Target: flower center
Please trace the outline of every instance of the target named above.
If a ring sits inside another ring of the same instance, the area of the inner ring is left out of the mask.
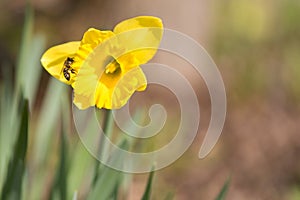
[[[107,59],[106,64],[107,62],[106,66],[105,71],[106,74],[113,73],[120,68],[120,65],[114,57],[110,56]]]

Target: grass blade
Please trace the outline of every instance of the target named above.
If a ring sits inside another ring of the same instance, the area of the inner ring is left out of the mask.
[[[39,81],[42,69],[39,62],[38,62],[44,48],[45,44],[45,37],[42,35],[33,35],[34,25],[34,10],[28,0],[26,4],[24,27],[22,34],[22,38],[21,42],[20,49],[17,66],[16,77],[16,82],[17,90],[21,88],[24,93],[24,97],[29,99],[30,104],[34,104],[35,96],[37,91],[38,85],[38,81]]]
[[[57,167],[56,178],[54,184],[52,188],[51,197],[50,199],[53,199],[54,193],[55,195],[57,191],[58,193],[59,199],[67,199],[67,155],[67,146],[63,124],[62,123],[60,138],[60,157],[59,166]]]
[[[63,130],[61,134],[61,139],[60,162],[57,185],[58,186],[60,195],[60,199],[67,199],[67,162],[67,146],[66,142],[65,133]]]
[[[90,193],[88,197],[89,200],[100,200],[115,199],[119,198],[117,196],[120,184],[123,178],[123,173],[110,168],[104,165],[100,166],[99,171],[95,185]],[[116,165],[122,165],[121,161],[123,155],[118,154],[115,152],[113,152],[108,162],[111,164],[113,163]],[[128,149],[128,143],[126,139],[125,138],[117,145],[122,149]]]
[[[29,114],[28,105],[28,100],[23,99],[21,105],[21,123],[19,128],[18,137],[16,141],[16,142],[12,159],[9,164],[9,166],[6,179],[3,186],[1,199],[3,200],[8,199],[21,199],[21,192],[23,176],[25,169],[25,159],[27,150],[28,136],[28,123],[29,119],[28,118]]]
[[[220,192],[216,198],[216,200],[225,200],[225,198],[229,188],[231,178],[229,177],[224,184]]]
[[[102,175],[98,177],[98,178],[94,187],[89,195],[89,200],[104,200],[111,199],[111,198],[114,194],[116,192],[116,188],[118,187],[121,176],[122,175],[121,172],[117,171],[105,166],[101,168],[101,173],[100,171],[99,175]]]
[[[152,185],[154,173],[154,168],[153,171],[151,171],[148,179],[146,188],[142,198],[142,200],[150,200],[151,195]]]
[[[108,138],[111,135],[112,131],[113,124],[112,111],[110,110],[104,110],[104,114],[103,131],[107,136]],[[105,154],[107,149],[106,144],[103,143],[103,138],[100,138],[99,145],[98,153],[101,158],[101,154]],[[95,185],[97,178],[98,180],[98,175],[99,171],[100,163],[97,159],[96,161],[95,166],[95,173],[93,183],[93,185]]]
[[[49,147],[53,132],[57,126],[57,119],[59,119],[61,110],[61,98],[67,91],[67,87],[63,84],[56,80],[52,78],[48,86],[41,110],[38,117],[36,131],[36,140],[34,149],[35,152],[34,159],[37,163],[38,166],[45,161],[46,157]]]

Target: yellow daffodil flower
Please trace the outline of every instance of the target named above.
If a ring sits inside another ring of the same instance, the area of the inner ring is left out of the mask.
[[[146,89],[147,82],[144,74],[139,66],[148,62],[155,54],[162,38],[163,30],[163,26],[160,19],[152,16],[140,16],[123,21],[114,27],[113,31],[102,31],[92,28],[88,29],[85,33],[81,41],[75,41],[55,46],[47,50],[41,58],[41,62],[44,68],[54,77],[63,82],[72,86],[74,90],[74,103],[80,109],[84,109],[95,105],[99,108],[114,109],[124,106],[135,91],[142,91]]]

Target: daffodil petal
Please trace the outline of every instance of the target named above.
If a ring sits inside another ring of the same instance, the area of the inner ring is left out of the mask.
[[[92,53],[95,48],[103,42],[114,35],[115,34],[111,31],[101,31],[94,28],[90,28],[85,32],[80,45],[77,55],[79,57],[83,60],[87,58],[90,53]]]
[[[96,75],[95,68],[89,66],[87,62],[85,62],[81,67],[80,71],[77,75],[76,80],[72,85],[72,86],[74,90],[74,99],[73,101],[76,106],[80,109],[85,109],[91,106],[95,106],[94,97],[94,92],[95,92],[99,77]]]
[[[65,79],[62,72],[64,65],[64,61],[65,61],[67,57],[73,57],[76,53],[80,45],[80,41],[74,41],[52,47],[45,52],[42,56],[41,61],[43,67],[53,76],[59,80],[67,84],[71,84],[72,82]]]
[[[73,102],[76,106],[76,107],[82,110],[86,109],[94,105],[92,99],[90,97],[75,93],[74,94]]]
[[[142,91],[146,90],[147,86],[147,82],[145,77],[145,82],[140,84],[142,85],[135,90],[137,91]]]
[[[93,28],[89,28],[84,34],[84,35],[81,42],[82,45],[87,44],[91,45],[91,46],[95,47],[99,44],[103,42],[105,40],[113,36],[114,34],[113,32],[108,30],[106,31],[101,31],[97,29]]]
[[[161,19],[155,17],[149,16],[141,16],[126,20],[118,24],[114,29],[114,33],[116,34],[118,41],[120,47],[127,50],[121,55],[115,56],[118,62],[124,66],[130,68],[135,67],[139,65],[147,63],[155,54],[159,46],[163,33],[163,25]],[[134,62],[128,62],[128,60],[134,60]],[[130,65],[127,64],[130,63]]]
[[[150,16],[139,16],[137,17],[131,18],[123,21],[116,25],[113,30],[114,33],[117,34],[128,31],[141,28],[154,27],[163,29],[163,25],[161,19],[156,17]]]

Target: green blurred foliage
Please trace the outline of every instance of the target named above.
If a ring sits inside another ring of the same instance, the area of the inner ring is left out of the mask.
[[[228,74],[229,87],[228,92],[238,101],[244,100],[248,98],[259,97],[274,98],[274,93],[280,93],[279,98],[294,99],[293,103],[299,104],[299,81],[300,75],[298,66],[300,65],[299,59],[300,29],[298,23],[300,16],[300,4],[298,0],[276,1],[269,2],[256,0],[252,1],[243,0],[239,1],[215,1],[216,13],[216,24],[212,41],[214,53],[222,63],[220,64]]]

